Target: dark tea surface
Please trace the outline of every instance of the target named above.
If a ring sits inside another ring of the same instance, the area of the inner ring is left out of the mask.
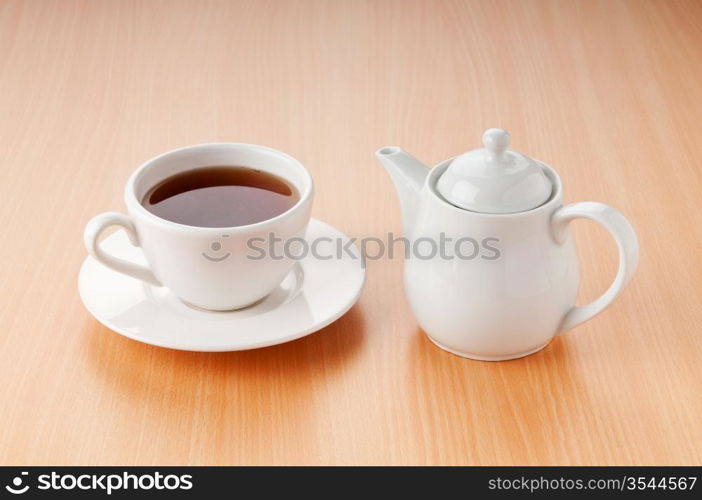
[[[300,198],[294,187],[280,177],[248,167],[216,166],[208,166],[185,171],[168,178],[151,188],[143,198],[142,205],[156,216],[174,222],[186,225],[202,227],[227,227],[247,225],[263,221],[281,214],[291,208]]]

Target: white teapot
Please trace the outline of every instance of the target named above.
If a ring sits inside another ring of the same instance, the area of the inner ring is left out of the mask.
[[[411,251],[405,267],[405,291],[418,323],[436,345],[457,355],[480,360],[507,360],[529,355],[543,348],[556,336],[595,316],[610,304],[628,284],[638,265],[639,248],[635,232],[625,217],[612,207],[597,202],[581,202],[564,206],[561,180],[553,168],[508,148],[510,135],[502,129],[488,129],[483,136],[484,147],[445,161],[431,170],[399,147],[383,147],[375,153],[391,176],[400,199],[404,229]],[[591,219],[603,225],[616,241],[619,252],[619,269],[609,289],[595,301],[585,306],[575,306],[579,281],[579,268],[575,249],[567,224],[575,218]]]

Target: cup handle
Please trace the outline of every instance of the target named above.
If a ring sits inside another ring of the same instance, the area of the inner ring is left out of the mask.
[[[90,255],[98,261],[109,268],[126,275],[146,282],[156,286],[162,286],[150,269],[144,266],[114,257],[103,251],[99,244],[98,240],[101,234],[107,227],[115,225],[120,226],[124,229],[128,236],[131,243],[135,246],[139,246],[139,239],[135,228],[129,217],[120,213],[114,212],[107,212],[96,215],[87,224],[84,231],[84,244]]]
[[[567,236],[567,226],[573,219],[582,218],[592,220],[602,225],[614,239],[617,245],[619,254],[619,269],[613,282],[610,286],[599,298],[584,306],[573,306],[566,314],[559,328],[559,335],[592,318],[603,310],[620,294],[630,281],[638,265],[639,259],[639,246],[636,234],[630,223],[619,211],[605,204],[594,202],[580,202],[561,207],[552,215],[551,222],[554,239],[560,244],[565,243]]]

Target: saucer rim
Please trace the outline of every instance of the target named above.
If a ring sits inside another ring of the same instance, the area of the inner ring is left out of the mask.
[[[137,342],[158,347],[188,352],[234,352],[265,348],[294,341],[321,330],[338,320],[357,304],[364,289],[367,277],[365,266],[359,265],[357,272],[361,274],[361,282],[355,294],[348,304],[320,322],[314,323],[309,327],[282,337],[251,343],[244,346],[201,347],[187,346],[183,347],[176,344],[160,342],[149,339],[119,327],[109,324],[89,306],[89,301],[86,300],[80,285],[84,270],[91,257],[87,256],[82,263],[78,275],[78,293],[83,305],[93,318],[109,330]],[[339,234],[345,238],[350,239],[347,235],[330,224],[312,217],[310,223],[319,224],[326,232],[330,230]],[[356,254],[361,257],[355,242],[353,246]],[[303,271],[306,262],[302,260]]]

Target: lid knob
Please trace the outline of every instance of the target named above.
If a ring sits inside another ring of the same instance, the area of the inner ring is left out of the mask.
[[[499,159],[507,149],[509,145],[511,137],[509,133],[503,129],[499,128],[490,128],[484,132],[482,139],[484,147],[489,153],[492,159]]]
[[[439,178],[436,186],[439,193],[445,200],[459,208],[476,212],[496,214],[515,213],[532,209],[546,202],[552,194],[552,184],[540,163],[519,152],[508,149],[511,137],[509,133],[500,128],[490,128],[483,133],[483,148],[473,150],[456,157],[451,162]]]

